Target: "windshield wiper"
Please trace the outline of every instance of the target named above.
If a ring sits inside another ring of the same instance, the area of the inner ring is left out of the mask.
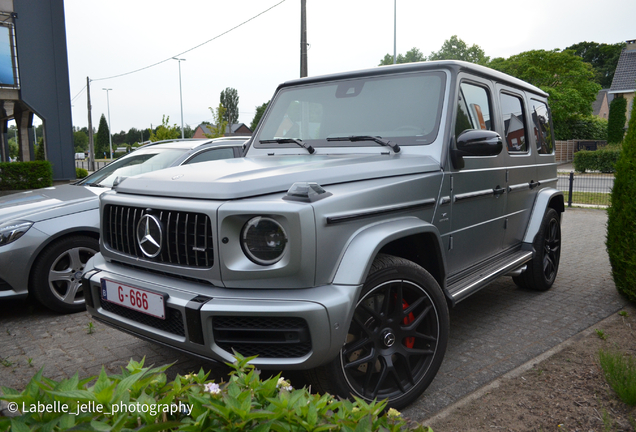
[[[359,135],[360,136],[336,137],[328,137],[326,141],[348,141],[352,142],[365,141],[371,141],[375,142],[380,145],[389,147],[396,153],[400,152],[400,148],[398,144],[387,140],[385,140],[380,137],[369,136]]]
[[[278,138],[276,139],[265,140],[261,140],[258,142],[262,144],[275,143],[280,144],[291,143],[295,144],[307,150],[309,154],[313,154],[316,150],[310,145],[305,145],[301,139],[291,138]]]

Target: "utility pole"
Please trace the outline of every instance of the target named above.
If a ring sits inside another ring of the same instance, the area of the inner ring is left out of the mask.
[[[109,97],[109,91],[113,91],[112,90],[111,88],[105,88],[101,89],[107,91],[107,99],[108,119],[108,123],[109,143],[109,152],[110,150],[109,159],[111,159],[111,161],[113,157],[112,144],[112,138],[111,123],[110,118]]]
[[[88,118],[88,126],[89,148],[89,171],[95,171],[94,146],[93,132],[92,121],[92,116],[91,111],[92,109],[90,97],[90,80],[87,76],[87,96]]]
[[[394,49],[393,64],[396,64],[396,27],[397,29],[396,20],[396,1],[398,0],[394,0]]]
[[[307,65],[307,39],[306,16],[306,0],[301,0],[301,39],[300,43],[301,47],[300,72],[300,78],[307,77],[308,70]]]

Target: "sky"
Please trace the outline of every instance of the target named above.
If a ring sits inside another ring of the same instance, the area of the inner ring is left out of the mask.
[[[181,124],[179,67],[180,63],[184,124],[194,128],[203,121],[214,121],[209,107],[218,107],[221,91],[228,87],[236,88],[239,98],[239,121],[250,125],[257,107],[271,99],[279,83],[300,77],[300,0],[182,0],[178,2],[165,0],[64,0],[73,125],[80,128],[88,125],[86,79],[91,78],[92,125],[97,128],[101,115],[110,116],[112,132],[155,127],[168,115],[170,124]],[[440,49],[444,41],[455,34],[469,45],[478,44],[489,57],[506,57],[530,50],[563,48],[584,41],[613,44],[636,38],[633,20],[636,15],[636,1],[620,0],[591,1],[539,0],[531,2],[456,0],[452,1],[390,0],[307,0],[308,75],[313,76],[376,67],[386,53],[394,54],[394,3],[397,11],[396,43],[398,55],[416,47],[425,55]],[[186,61],[170,60],[176,56]]]

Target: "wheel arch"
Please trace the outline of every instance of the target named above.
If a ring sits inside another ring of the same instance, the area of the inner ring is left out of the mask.
[[[535,235],[539,232],[544,215],[548,208],[553,208],[561,216],[565,210],[563,192],[553,188],[547,188],[542,190],[537,194],[528,225],[523,241],[522,243],[531,245],[534,241]]]
[[[381,222],[365,227],[354,234],[347,245],[335,273],[334,284],[353,285],[362,285],[366,279],[372,264],[376,256],[381,253],[403,258],[418,264],[431,273],[445,293],[445,259],[440,234],[435,226],[415,217],[408,217]]]
[[[46,249],[53,244],[66,238],[78,235],[90,236],[99,242],[99,229],[85,227],[81,229],[69,229],[58,232],[48,238],[47,241],[42,243],[32,255],[29,263],[28,264],[29,273],[28,280],[28,285],[27,283],[29,293],[31,293],[33,282],[33,267],[35,263]]]

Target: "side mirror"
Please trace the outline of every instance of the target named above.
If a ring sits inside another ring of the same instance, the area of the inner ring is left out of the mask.
[[[466,130],[457,137],[456,147],[451,150],[452,161],[455,168],[460,169],[464,167],[463,156],[493,156],[499,154],[503,148],[503,144],[501,136],[497,132],[486,130]]]

